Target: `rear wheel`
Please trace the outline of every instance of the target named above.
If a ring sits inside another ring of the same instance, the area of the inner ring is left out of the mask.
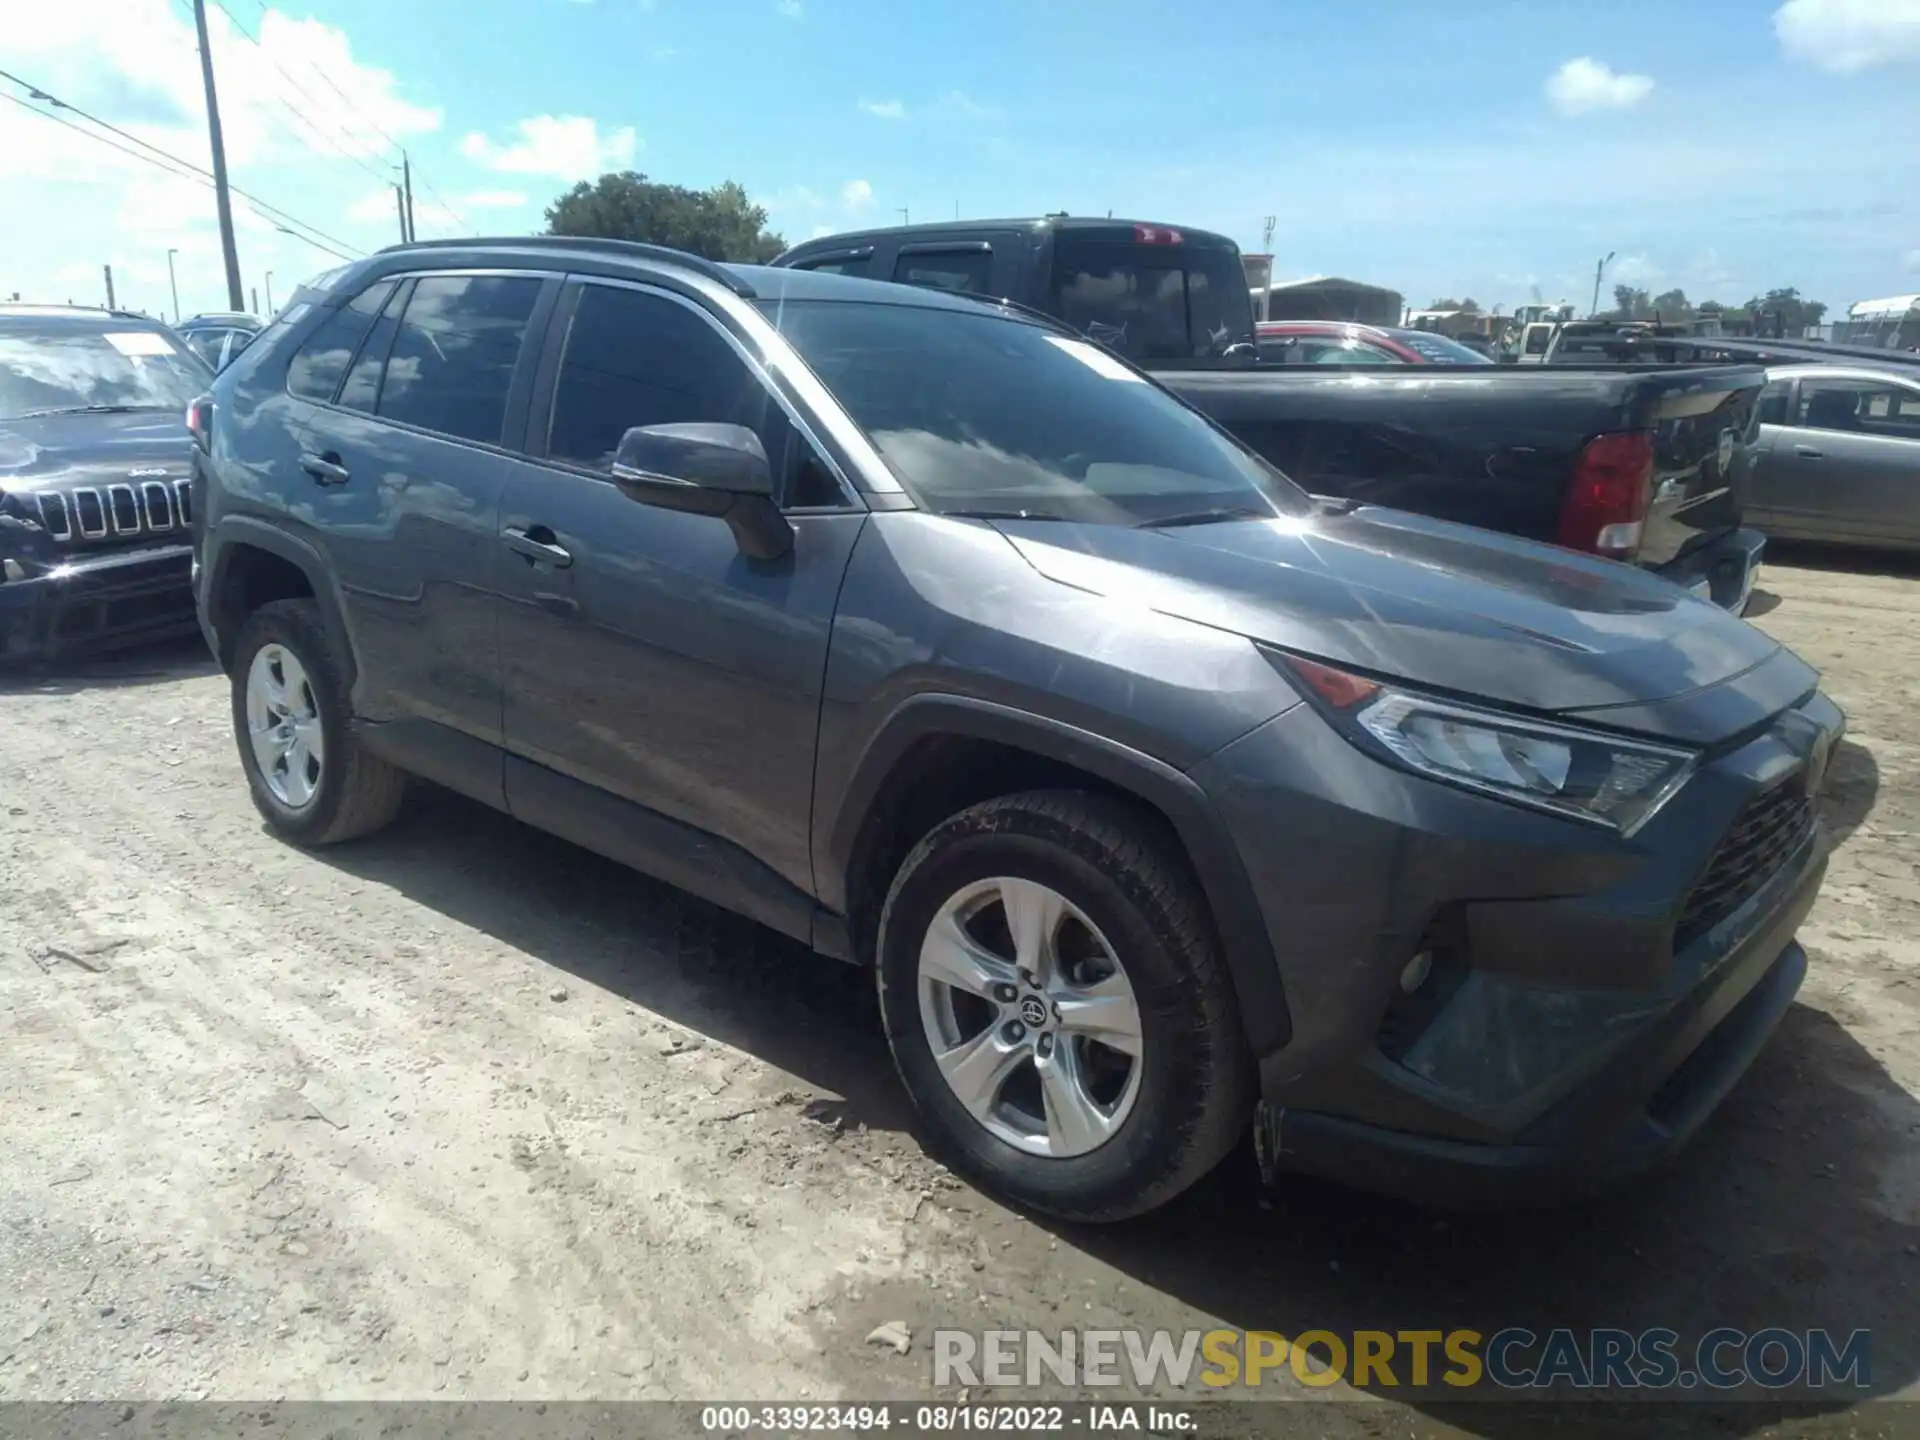
[[[405,793],[405,773],[360,748],[350,732],[344,683],[316,603],[309,599],[273,601],[250,615],[237,638],[232,672],[232,706],[236,740],[255,806],[275,831],[302,844],[329,844],[373,832],[393,820]]]
[[[883,912],[878,942],[882,1012],[901,1076],[922,1115],[959,1170],[1029,1206],[1075,1220],[1114,1220],[1153,1209],[1204,1176],[1245,1132],[1251,1104],[1250,1068],[1232,995],[1202,902],[1176,849],[1152,819],[1112,798],[1076,792],[1033,792],[984,802],[949,819],[927,836],[900,867]]]

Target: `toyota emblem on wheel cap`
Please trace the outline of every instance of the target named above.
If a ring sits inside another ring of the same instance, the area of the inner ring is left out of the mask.
[[[1032,1028],[1042,1028],[1048,1019],[1048,1011],[1044,1002],[1037,996],[1029,995],[1020,1003],[1020,1013],[1024,1022]]]

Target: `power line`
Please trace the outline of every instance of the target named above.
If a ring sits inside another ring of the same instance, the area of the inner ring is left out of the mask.
[[[18,98],[0,91],[0,98],[115,150],[154,165],[178,177],[213,186],[213,179],[208,171],[101,120],[2,69],[0,76],[26,89],[32,97],[74,113],[152,153],[146,155]],[[228,186],[232,193],[241,197],[264,218],[286,222],[290,234],[344,260],[356,257],[331,247],[340,245],[352,251],[353,246],[248,193],[237,186]],[[321,244],[313,235],[332,244]]]
[[[321,80],[351,109],[359,103],[353,100],[315,60],[307,58],[306,66]],[[396,150],[403,148],[398,140],[379,126],[369,117],[356,113],[356,118],[362,121],[372,130],[388,141]],[[255,0],[256,7],[260,10],[263,21],[270,12],[265,0]],[[231,20],[231,12],[227,12]],[[227,8],[222,4],[223,11]]]
[[[349,145],[354,139],[343,124],[336,133],[325,132],[313,118],[283,96],[275,96],[276,102],[302,123],[310,133],[336,155],[357,166],[384,185],[390,182],[390,176],[369,165],[363,157],[353,154],[340,144],[340,136],[345,134]],[[212,0],[215,5],[243,37],[253,44],[263,57],[295,90],[316,107],[322,104],[267,52],[259,38],[244,25],[222,0]]]

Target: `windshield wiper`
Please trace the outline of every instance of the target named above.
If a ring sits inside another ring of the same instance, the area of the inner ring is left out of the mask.
[[[129,413],[151,410],[160,410],[168,407],[152,405],[109,404],[95,404],[78,406],[57,407],[27,412],[14,418],[18,419],[37,418],[62,415],[94,413]]]
[[[1277,517],[1274,511],[1249,507],[1219,507],[1138,521],[1134,528],[1158,528],[1219,523],[1249,519],[1272,519]]]

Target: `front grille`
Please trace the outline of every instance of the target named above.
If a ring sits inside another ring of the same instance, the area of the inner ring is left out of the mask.
[[[1813,831],[1815,807],[1797,777],[1751,798],[1721,839],[1703,877],[1688,897],[1676,931],[1675,949],[1684,948],[1740,907],[1765,885]]]
[[[191,518],[190,480],[147,480],[139,484],[117,483],[102,487],[82,487],[67,492],[47,491],[30,496],[44,531],[58,543],[177,535],[189,529]]]

